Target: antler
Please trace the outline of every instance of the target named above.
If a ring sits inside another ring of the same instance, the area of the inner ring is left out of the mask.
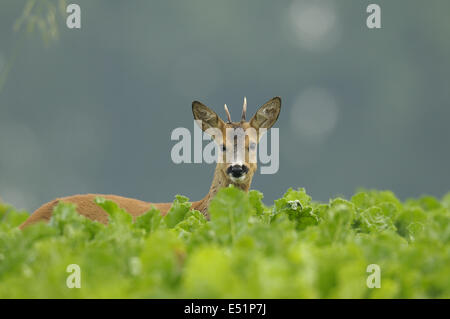
[[[242,112],[241,121],[246,121],[246,116],[247,102],[246,97],[244,97],[243,108]]]
[[[231,120],[231,118],[230,113],[226,104],[224,104],[224,108],[226,112],[228,120],[229,123],[233,122]]]

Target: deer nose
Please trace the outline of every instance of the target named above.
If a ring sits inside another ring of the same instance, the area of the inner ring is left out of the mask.
[[[245,165],[232,165],[228,167],[227,172],[229,174],[236,178],[238,178],[242,176],[248,172],[248,167]]]

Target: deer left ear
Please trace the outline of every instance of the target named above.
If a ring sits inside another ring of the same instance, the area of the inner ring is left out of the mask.
[[[270,129],[274,125],[278,118],[281,110],[281,97],[273,97],[270,101],[266,102],[263,106],[261,106],[249,122],[251,126],[257,130],[261,128]]]

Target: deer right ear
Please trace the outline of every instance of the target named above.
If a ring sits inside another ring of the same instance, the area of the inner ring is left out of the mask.
[[[192,104],[192,109],[194,118],[197,122],[203,131],[212,128],[216,128],[220,129],[224,126],[224,122],[220,118],[215,112],[200,102],[194,101]]]

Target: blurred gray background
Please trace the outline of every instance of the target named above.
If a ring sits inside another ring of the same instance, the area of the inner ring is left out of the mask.
[[[247,96],[251,114],[268,99],[278,95],[283,99],[282,113],[276,126],[280,128],[280,169],[276,175],[255,175],[252,187],[264,192],[266,204],[270,204],[290,187],[304,187],[315,200],[327,200],[331,196],[342,195],[348,197],[359,187],[393,190],[401,198],[429,194],[440,197],[450,189],[450,126],[450,34],[450,1],[350,1],[295,0],[291,1],[194,0],[184,1],[100,1],[76,0],[82,11],[82,30],[68,30],[60,6],[64,1],[39,1],[26,13],[26,0],[2,0],[0,9],[0,197],[17,206],[31,211],[52,198],[78,193],[111,193],[157,202],[172,201],[175,194],[183,194],[194,200],[201,199],[209,188],[215,166],[204,164],[173,164],[169,152],[175,143],[169,139],[175,127],[193,128],[191,100],[200,100],[224,117],[223,104],[227,102],[234,120],[239,119],[243,97]],[[369,3],[378,3],[382,10],[382,30],[369,30],[366,26],[366,8]]]

